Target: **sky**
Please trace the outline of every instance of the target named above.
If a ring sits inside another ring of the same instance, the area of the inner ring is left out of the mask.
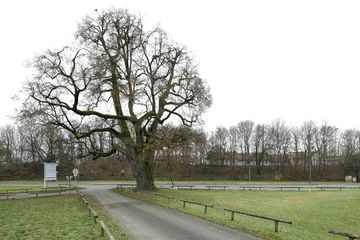
[[[360,128],[360,1],[307,0],[297,1],[286,0],[282,1],[255,0],[247,1],[231,0],[213,1],[189,0],[177,1],[155,0],[149,1],[141,0],[76,0],[48,1],[42,0],[14,0],[0,2],[0,30],[0,67],[2,87],[0,89],[0,126],[13,123],[11,118],[20,104],[12,99],[17,95],[21,95],[21,86],[31,75],[25,65],[36,53],[40,53],[48,49],[59,49],[73,42],[77,25],[86,14],[94,14],[95,9],[103,10],[111,7],[126,8],[132,13],[141,14],[145,27],[149,28],[158,24],[168,33],[173,40],[186,46],[198,62],[200,75],[205,79],[210,87],[213,98],[213,105],[203,116],[205,130],[210,131],[219,126],[229,127],[243,120],[250,119],[257,123],[268,123],[279,118],[292,126],[299,126],[303,121],[312,120],[320,123],[325,121],[340,128]]]

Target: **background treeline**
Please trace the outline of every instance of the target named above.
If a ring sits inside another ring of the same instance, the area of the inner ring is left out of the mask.
[[[250,120],[240,122],[235,126],[229,128],[219,127],[213,132],[209,136],[207,141],[208,147],[207,163],[211,165],[219,165],[248,166],[248,178],[252,176],[254,179],[293,180],[343,180],[346,175],[356,176],[359,181],[360,135],[360,131],[355,129],[349,129],[341,131],[337,127],[324,123],[318,125],[312,121],[306,121],[301,126],[293,127],[289,127],[282,121],[278,119],[268,124],[256,124]]]
[[[152,147],[156,149],[156,166],[153,170],[157,179],[185,179],[206,180],[210,179],[243,180],[343,180],[345,176],[350,175],[356,177],[359,181],[360,156],[360,131],[356,129],[341,130],[326,123],[318,124],[312,121],[308,121],[297,127],[290,127],[279,119],[267,124],[257,124],[250,120],[240,122],[235,126],[229,128],[217,127],[212,133],[207,133],[201,130],[184,127],[165,126],[161,128],[161,133],[158,141],[154,142]],[[59,178],[65,178],[75,166],[80,168],[80,178],[85,179],[119,179],[125,177],[120,173],[124,170],[126,179],[132,179],[133,174],[129,165],[122,155],[114,155],[97,159],[96,154],[99,150],[110,148],[111,144],[118,144],[105,133],[98,133],[85,141],[79,142],[70,134],[52,125],[40,125],[28,118],[15,126],[5,126],[0,129],[0,180],[29,179],[41,178],[43,173],[43,162],[52,162],[59,161]]]

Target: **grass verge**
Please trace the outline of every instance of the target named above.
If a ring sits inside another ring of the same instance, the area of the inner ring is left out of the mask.
[[[152,192],[139,193],[127,191],[121,193],[126,194],[127,196],[152,202],[213,222],[267,239],[296,240],[312,239],[316,240],[335,239],[345,239],[328,233],[329,229],[338,230],[359,234],[360,224],[360,214],[356,214],[360,211],[360,190],[332,191],[282,191],[247,191],[197,190],[167,190],[163,189],[158,192],[165,195],[174,197],[180,199],[190,200],[215,205],[215,209],[208,209],[208,214],[203,214],[203,207],[188,204],[184,209],[182,203],[177,200],[172,200],[156,197]],[[278,233],[274,233],[274,222],[236,214],[234,222],[230,220],[230,213],[223,210],[223,208],[227,208],[234,209],[292,220],[294,224],[290,225],[280,223]]]
[[[25,199],[19,200],[8,200],[0,202],[0,239],[3,240],[32,240],[38,239],[61,240],[76,239],[85,240],[101,240],[106,238],[101,236],[100,226],[94,223],[93,218],[89,217],[87,209],[78,199],[76,195],[57,196]],[[121,238],[114,234],[115,239],[124,240],[128,238]],[[108,224],[106,217],[101,215],[104,222]],[[94,202],[93,207],[98,207]]]

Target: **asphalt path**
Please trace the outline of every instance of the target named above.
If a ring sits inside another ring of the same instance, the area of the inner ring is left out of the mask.
[[[249,235],[202,220],[198,218],[192,217],[176,211],[140,201],[132,199],[110,191],[113,186],[101,185],[87,185],[84,193],[92,196],[102,204],[104,209],[117,221],[124,227],[134,240],[220,240],[251,240],[260,239]]]

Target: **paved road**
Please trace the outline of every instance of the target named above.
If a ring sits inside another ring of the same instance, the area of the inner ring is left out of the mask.
[[[196,218],[168,209],[125,197],[111,191],[109,187],[103,186],[88,186],[84,193],[91,195],[97,199],[104,207],[107,212],[122,225],[135,240],[218,240],[252,240],[259,239],[215,224],[209,223],[200,219]]]

